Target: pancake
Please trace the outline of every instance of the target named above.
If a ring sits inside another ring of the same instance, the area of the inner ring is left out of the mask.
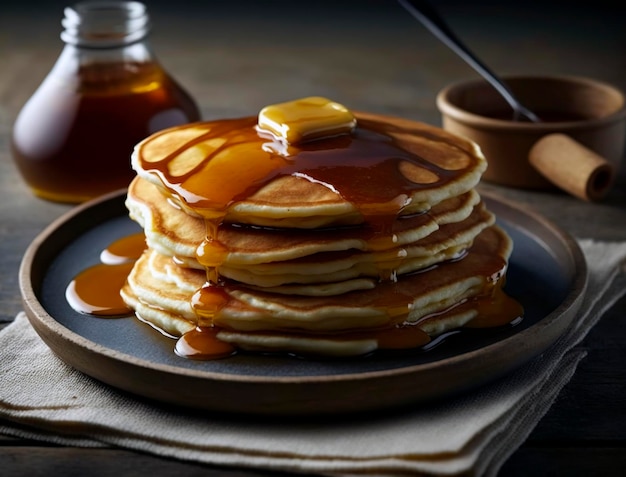
[[[476,191],[472,190],[460,196],[449,199],[437,205],[427,213],[406,216],[393,221],[394,242],[377,244],[367,240],[375,233],[371,230],[353,227],[333,227],[318,229],[313,233],[308,229],[299,233],[293,230],[281,237],[283,245],[287,241],[302,249],[304,243],[322,245],[304,245],[306,255],[331,250],[344,250],[348,248],[356,248],[360,250],[377,249],[410,243],[425,237],[443,224],[459,222],[467,218],[480,199]],[[206,226],[201,218],[191,216],[173,204],[152,184],[138,177],[130,183],[126,200],[126,205],[132,218],[142,225],[150,243],[164,251],[169,250],[171,255],[183,257],[195,257],[197,246],[206,238]],[[256,235],[248,240],[233,227],[223,227],[219,232],[221,241],[229,242],[230,257],[240,255],[239,263],[251,263],[250,257],[258,253],[258,248],[265,249],[262,253],[271,253],[269,257],[260,261],[265,262],[283,259],[298,258],[294,256],[285,256],[275,247],[265,247],[259,238],[263,233],[272,234],[269,228],[257,229],[256,234],[252,228],[245,229]],[[279,227],[276,233],[281,234],[286,228]]]
[[[366,165],[370,156],[387,155],[394,160],[378,165],[379,173],[397,176],[397,196],[372,198],[369,207],[373,210],[398,212],[407,215],[423,212],[442,201],[462,194],[474,188],[486,168],[486,160],[476,144],[430,125],[395,118],[359,113],[355,134],[333,137],[329,146],[320,148],[321,140],[297,146],[287,145],[258,134],[256,117],[198,123],[166,129],[147,138],[136,146],[130,159],[138,175],[159,187],[173,201],[191,215],[204,216],[217,204],[226,209],[222,211],[225,222],[293,228],[314,228],[363,223],[369,213],[330,186],[334,181],[325,181],[326,176],[310,177],[307,170],[293,172],[291,157],[295,155],[307,155],[307,162],[325,161],[333,166],[329,174],[340,177],[345,174],[340,165],[356,157]],[[372,183],[369,167],[350,168],[350,175],[361,172],[351,180]],[[410,190],[406,196],[401,192],[407,185]],[[409,186],[419,184],[418,188]]]
[[[331,282],[363,275],[375,277],[401,257],[405,258],[397,269],[398,273],[409,273],[443,260],[452,258],[470,245],[474,236],[493,221],[493,215],[486,210],[474,190],[460,197],[449,199],[437,205],[427,214],[399,219],[395,224],[396,240],[389,244],[392,248],[380,250],[369,242],[372,235],[371,230],[352,227],[303,233],[283,230],[230,226],[222,226],[217,237],[229,250],[220,267],[222,275],[256,286],[274,286],[289,283]],[[163,254],[175,257],[178,262],[192,268],[204,269],[195,258],[195,251],[206,236],[205,225],[201,219],[192,217],[171,205],[153,184],[138,178],[130,185],[126,203],[131,216],[144,227],[149,246]]]
[[[416,325],[431,338],[466,324],[477,315],[476,303],[482,299],[490,299],[499,291],[512,245],[507,235],[495,225],[481,232],[463,260],[448,262],[426,271],[379,284],[368,293],[351,292],[331,297],[309,297],[298,295],[281,296],[253,290],[235,283],[226,283],[225,289],[229,297],[228,302],[213,319],[214,325],[220,329],[220,339],[241,345],[246,349],[271,349],[297,353],[304,350],[321,355],[346,355],[363,353],[362,347],[352,343],[340,353],[337,348],[348,342],[367,343],[367,352],[378,348],[378,337],[384,330]],[[148,249],[136,264],[123,291],[125,299],[133,304],[139,317],[171,336],[178,337],[194,328],[197,320],[191,305],[192,297],[206,282],[202,272],[177,266],[174,261]],[[395,305],[392,309],[387,302],[391,293],[395,298]]]

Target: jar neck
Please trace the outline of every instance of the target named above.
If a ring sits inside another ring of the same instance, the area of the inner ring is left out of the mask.
[[[78,3],[71,7],[65,8],[62,24],[64,29],[61,35],[62,40],[67,44],[85,48],[101,49],[123,47],[141,41],[147,37],[150,26],[149,16],[145,4],[135,1],[96,1]]]

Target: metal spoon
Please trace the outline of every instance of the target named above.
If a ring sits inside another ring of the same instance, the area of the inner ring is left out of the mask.
[[[507,85],[489,68],[469,50],[448,26],[444,20],[429,2],[425,0],[398,0],[400,4],[424,25],[428,29],[444,43],[462,58],[496,89],[511,107],[513,110],[513,120],[527,120],[533,122],[541,122],[540,118],[518,101]]]

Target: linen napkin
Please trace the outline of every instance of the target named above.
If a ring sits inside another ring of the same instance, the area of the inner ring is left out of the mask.
[[[101,384],[64,364],[41,341],[22,312],[0,334],[0,433],[77,446],[115,446],[181,459],[213,464],[328,475],[453,475],[457,474],[495,476],[503,463],[527,437],[573,374],[585,351],[576,347],[605,311],[626,292],[626,243],[607,243],[579,240],[590,271],[589,287],[577,320],[554,346],[512,374],[462,396],[409,410],[327,420],[257,420],[198,413],[150,403]]]

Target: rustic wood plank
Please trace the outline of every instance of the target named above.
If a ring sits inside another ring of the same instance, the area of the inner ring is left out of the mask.
[[[251,470],[213,466],[164,458],[117,449],[90,449],[66,447],[52,447],[20,446],[18,447],[0,447],[0,467],[3,477],[48,477],[53,476],[76,477],[144,477],[148,475],[157,475],[161,477],[255,477],[270,475],[278,477],[292,475],[280,472],[276,473],[261,473]]]
[[[583,477],[597,476],[608,477],[623,477],[626,466],[626,446],[624,442],[620,447],[609,444],[605,447],[559,447],[557,443],[554,447],[523,447],[507,461],[500,471],[501,477],[550,477],[554,476]]]
[[[626,407],[624,397],[626,393],[626,349],[623,345],[623,331],[626,327],[626,298],[622,298],[614,309],[608,312],[594,329],[593,328],[582,345],[588,349],[588,355],[582,362],[573,378],[566,386],[549,412],[539,424],[530,440],[534,443],[546,441],[570,440],[574,435],[582,442],[593,445],[593,441],[613,439],[619,442],[626,442]]]

